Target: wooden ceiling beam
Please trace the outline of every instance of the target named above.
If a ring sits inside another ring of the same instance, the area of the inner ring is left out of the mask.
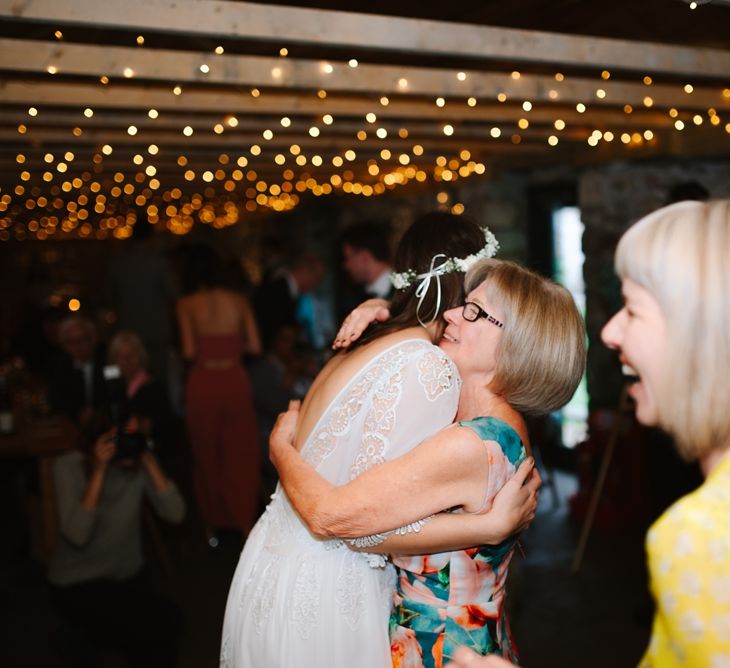
[[[483,61],[508,60],[518,63],[561,64],[579,67],[613,68],[645,74],[716,76],[725,80],[730,70],[730,52],[724,50],[697,48],[585,36],[580,36],[429,20],[220,0],[200,0],[180,3],[175,0],[127,0],[115,4],[93,0],[0,0],[0,17],[45,22],[56,29],[66,25],[138,31],[152,30],[175,34],[246,39],[286,46],[297,44],[442,56],[456,56]]]
[[[529,101],[533,104],[582,103],[592,107],[623,105],[642,106],[648,96],[654,105],[667,108],[680,106],[695,109],[718,107],[730,108],[730,98],[723,97],[723,88],[697,88],[687,95],[679,84],[645,84],[567,77],[561,83],[549,76],[527,73],[515,79],[508,73],[468,72],[465,81],[459,81],[455,72],[434,68],[406,67],[390,65],[361,65],[354,69],[340,63],[328,74],[321,63],[309,60],[252,56],[231,56],[114,46],[97,46],[24,40],[0,39],[4,69],[44,75],[51,66],[59,73],[95,77],[103,75],[123,77],[126,69],[143,80],[163,82],[171,87],[177,84],[211,84],[241,87],[263,87],[304,90],[367,93],[377,96],[398,94],[410,96],[476,98],[495,100],[502,93],[508,100]],[[209,67],[207,74],[200,67]]]
[[[529,127],[553,128],[555,120],[559,118],[567,128],[585,128],[617,131],[639,129],[673,127],[674,120],[666,114],[643,115],[618,113],[584,115],[575,111],[560,114],[540,112],[525,114],[500,114],[498,109],[484,118],[456,121],[450,118],[431,119],[409,118],[378,118],[376,123],[353,119],[338,114],[330,124],[323,123],[321,118],[289,116],[289,125],[283,128],[277,116],[236,116],[235,126],[231,126],[222,116],[210,118],[187,114],[163,114],[155,120],[139,113],[95,112],[92,118],[87,118],[78,111],[42,111],[36,116],[29,116],[27,111],[7,110],[0,105],[0,126],[17,131],[18,127],[25,125],[31,135],[37,130],[57,130],[69,133],[77,126],[85,132],[92,130],[98,133],[126,131],[131,124],[142,134],[156,133],[161,137],[182,136],[182,129],[189,126],[197,133],[210,136],[220,135],[239,137],[245,134],[255,143],[267,143],[262,133],[269,129],[275,137],[309,138],[309,128],[316,127],[322,136],[339,136],[344,141],[358,141],[357,134],[362,131],[369,137],[375,137],[379,129],[388,133],[383,142],[398,136],[398,130],[406,129],[409,136],[427,137],[436,140],[444,138],[443,128],[447,120],[455,130],[455,136],[464,137],[487,134],[494,128],[504,132],[519,132],[517,116],[529,120]],[[214,132],[217,126],[223,127],[223,132]]]
[[[76,108],[80,124],[86,120],[80,112],[87,106],[98,112],[129,115],[142,114],[136,120],[145,121],[149,108],[155,108],[163,119],[167,112],[183,118],[188,114],[215,116],[222,122],[229,113],[240,119],[245,116],[271,117],[271,121],[278,125],[281,117],[319,119],[327,112],[335,117],[362,118],[369,112],[375,113],[377,118],[397,121],[484,122],[488,123],[513,122],[516,117],[525,116],[536,122],[552,122],[559,118],[568,123],[593,124],[599,126],[662,126],[672,123],[665,111],[640,107],[628,114],[619,109],[608,107],[589,107],[586,113],[581,114],[572,106],[558,104],[536,106],[527,114],[515,109],[515,105],[479,99],[475,107],[469,107],[463,99],[447,100],[444,108],[439,108],[433,102],[415,98],[391,97],[387,106],[380,105],[373,96],[332,96],[321,100],[314,95],[303,96],[287,91],[266,92],[255,98],[239,91],[207,91],[186,89],[177,97],[172,92],[142,85],[110,85],[74,83],[57,80],[46,83],[35,81],[12,81],[0,79],[0,105],[34,106],[40,109],[43,118],[43,106]],[[26,116],[25,122],[32,123],[33,119]],[[682,114],[692,113],[683,109]]]
[[[342,153],[349,149],[359,152],[364,149],[379,151],[386,148],[392,151],[410,151],[415,143],[424,143],[424,148],[459,151],[474,146],[491,146],[509,142],[509,133],[495,139],[485,132],[466,137],[455,136],[411,137],[404,139],[393,137],[383,141],[372,136],[361,142],[354,138],[343,142],[342,138],[321,136],[313,139],[307,135],[289,136],[275,136],[271,141],[263,141],[256,137],[225,134],[212,136],[196,134],[182,138],[178,132],[162,134],[157,132],[148,136],[141,132],[133,137],[121,130],[111,131],[87,130],[79,137],[74,137],[68,130],[54,129],[39,129],[22,136],[22,142],[29,146],[57,144],[72,152],[79,147],[95,146],[100,147],[107,143],[114,147],[132,145],[144,152],[150,143],[155,143],[161,150],[170,145],[183,152],[188,148],[209,147],[213,150],[241,153],[250,156],[250,148],[254,143],[267,153],[279,152],[288,149],[294,143],[311,153]],[[543,128],[531,128],[519,133],[525,142],[534,137],[547,139],[549,135],[556,134],[569,139],[584,141],[588,133],[580,130],[559,133]],[[19,144],[20,137],[14,129],[0,127],[0,140],[6,146]]]

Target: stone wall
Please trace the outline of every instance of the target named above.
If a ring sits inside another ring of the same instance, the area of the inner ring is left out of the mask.
[[[668,194],[672,187],[682,182],[695,181],[706,187],[712,197],[730,197],[730,161],[687,161],[680,163],[644,164],[628,163],[617,163],[585,171],[578,177],[579,205],[585,227],[583,245],[586,258],[584,269],[586,289],[586,318],[589,341],[588,364],[588,386],[592,408],[611,408],[616,406],[622,381],[616,355],[604,347],[600,341],[600,330],[607,320],[621,305],[620,286],[613,270],[613,254],[618,240],[625,229],[643,216],[667,203]]]

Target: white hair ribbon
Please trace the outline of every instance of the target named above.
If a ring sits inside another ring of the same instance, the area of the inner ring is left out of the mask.
[[[415,296],[419,299],[417,306],[417,317],[420,324],[425,327],[434,321],[438,315],[440,307],[441,297],[441,293],[440,276],[449,272],[449,260],[445,254],[438,254],[432,257],[429,271],[416,276],[416,280],[421,280],[415,292]],[[429,289],[431,281],[434,276],[436,279],[436,303],[433,316],[429,322],[425,323],[421,320],[420,313],[420,309],[425,299]],[[439,258],[446,258],[446,260],[437,266],[434,265]]]

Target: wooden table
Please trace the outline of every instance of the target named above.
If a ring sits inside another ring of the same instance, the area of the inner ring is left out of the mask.
[[[57,414],[38,416],[16,416],[14,421],[15,429],[13,433],[0,435],[0,458],[17,458],[28,457],[35,458],[37,462],[41,509],[41,541],[40,550],[42,558],[48,558],[57,538],[58,523],[53,482],[52,467],[53,460],[56,456],[72,449],[76,446],[78,435],[77,427],[67,417]]]

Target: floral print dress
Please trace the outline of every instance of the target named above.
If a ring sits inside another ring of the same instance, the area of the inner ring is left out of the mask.
[[[518,537],[512,536],[499,545],[477,547],[461,551],[420,556],[393,558],[399,574],[394,608],[390,620],[391,651],[394,668],[441,668],[453,655],[458,646],[464,645],[483,655],[495,653],[517,662],[504,612],[506,575]],[[504,421],[491,417],[480,417],[473,420],[456,423],[475,430],[484,443],[489,463],[486,503],[481,512],[488,511],[495,495],[513,474],[526,455],[525,449],[517,433]]]

